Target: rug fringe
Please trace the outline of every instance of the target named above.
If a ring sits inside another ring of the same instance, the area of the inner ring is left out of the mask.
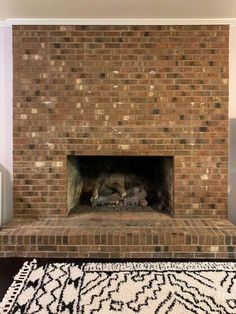
[[[25,262],[22,267],[19,271],[14,278],[14,280],[10,287],[8,289],[3,299],[0,303],[0,313],[8,313],[17,296],[18,296],[18,292],[22,289],[31,271],[37,268],[37,260],[35,259],[29,263],[28,261]]]
[[[107,262],[103,263],[86,263],[83,271],[124,271],[132,269],[133,270],[141,270],[172,271],[179,271],[183,270],[196,271],[202,271],[212,269],[210,270],[218,269],[228,271],[236,271],[236,262],[204,262],[200,261],[192,262],[181,262],[175,261],[177,262],[123,262],[111,263]]]

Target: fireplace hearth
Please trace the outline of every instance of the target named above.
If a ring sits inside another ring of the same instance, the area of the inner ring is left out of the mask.
[[[14,103],[13,121],[14,219],[8,226],[3,226],[0,233],[0,256],[103,258],[236,258],[235,227],[228,220],[228,129],[229,25],[223,25],[70,25],[15,25],[13,29]]]
[[[88,210],[108,210],[115,211],[119,210],[138,211],[159,211],[169,213],[173,213],[173,157],[169,157],[119,156],[68,156],[67,164],[68,166],[68,178],[67,199],[68,211],[73,213]]]

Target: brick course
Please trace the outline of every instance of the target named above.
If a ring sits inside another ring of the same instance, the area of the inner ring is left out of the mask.
[[[106,216],[99,213],[91,213],[63,218],[44,218],[40,220],[30,220],[16,219],[7,226],[4,226],[0,232],[0,256],[44,257],[105,258],[193,258],[236,259],[236,228],[227,219],[191,219],[185,218],[177,219],[158,213],[107,213]]]
[[[66,212],[66,155],[129,155],[174,156],[174,215],[179,217],[183,216],[204,217],[227,217],[227,207],[228,121],[228,52],[229,26],[216,26],[13,26],[14,96],[14,211],[16,217],[34,217],[63,216]]]

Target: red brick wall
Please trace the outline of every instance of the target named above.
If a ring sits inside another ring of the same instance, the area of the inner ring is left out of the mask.
[[[228,26],[13,26],[14,56],[14,211],[17,216],[37,216],[64,215],[66,211],[66,154],[89,155],[141,155],[174,156],[174,187],[175,191],[174,206],[175,215],[223,217],[227,216],[228,104]]]

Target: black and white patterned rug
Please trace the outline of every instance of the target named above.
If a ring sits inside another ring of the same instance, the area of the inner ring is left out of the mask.
[[[137,313],[149,314],[156,313],[160,314],[173,313],[179,314],[190,313],[203,314],[224,313],[236,314],[236,262],[157,262],[95,263],[84,263],[79,265],[74,263],[51,263],[44,266],[38,266],[36,259],[30,263],[25,263],[19,273],[15,276],[14,281],[0,304],[0,313],[29,314],[33,313],[42,314],[48,313],[53,314],[59,313],[68,314],[78,313],[89,314],[99,313],[103,314],[122,313],[126,314]]]

